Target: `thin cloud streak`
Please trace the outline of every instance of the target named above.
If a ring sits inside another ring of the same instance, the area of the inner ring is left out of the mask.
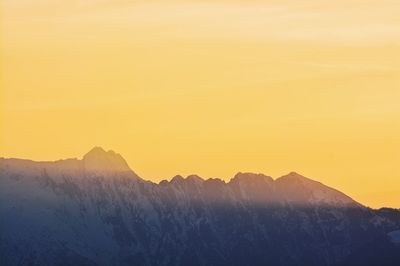
[[[154,34],[158,34],[161,38],[198,39],[248,39],[262,41],[285,41],[289,40],[353,44],[365,44],[400,43],[400,23],[389,10],[400,10],[400,4],[392,3],[373,12],[374,6],[366,4],[361,7],[356,5],[349,7],[343,4],[337,4],[336,8],[320,8],[314,9],[310,6],[305,6],[294,2],[278,3],[269,3],[255,2],[251,3],[225,2],[186,2],[182,3],[174,2],[152,2],[148,3],[138,2],[127,4],[105,5],[109,8],[100,8],[105,2],[100,2],[98,6],[94,5],[86,5],[82,8],[76,8],[56,16],[50,13],[46,16],[33,14],[30,18],[38,23],[43,22],[52,22],[56,24],[65,24],[71,27],[96,25],[117,30],[133,31],[137,30],[158,29]]]

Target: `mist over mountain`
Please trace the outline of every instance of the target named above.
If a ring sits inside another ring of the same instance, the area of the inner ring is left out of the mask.
[[[339,191],[294,172],[276,179],[262,174],[238,172],[228,183],[220,179],[204,179],[195,175],[186,177],[176,176],[169,181],[165,180],[157,184],[144,180],[131,170],[121,155],[95,147],[80,159],[70,159],[51,162],[39,162],[17,159],[0,159],[0,265],[400,265],[400,211],[393,209],[374,210],[366,207]]]

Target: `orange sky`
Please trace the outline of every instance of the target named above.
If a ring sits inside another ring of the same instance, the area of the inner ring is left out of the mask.
[[[400,14],[400,2],[396,0],[343,0],[326,2],[314,0],[254,1],[142,1],[110,0],[76,1],[32,0],[2,0],[1,66],[2,70],[0,122],[1,145],[0,156],[48,160],[80,156],[96,145],[121,153],[136,172],[144,178],[156,181],[178,174],[196,173],[204,177],[219,177],[228,179],[238,171],[262,172],[276,177],[291,171],[296,171],[340,190],[371,207],[389,206],[400,207]]]

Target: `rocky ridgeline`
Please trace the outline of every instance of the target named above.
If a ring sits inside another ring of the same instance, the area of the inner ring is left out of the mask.
[[[82,160],[72,159],[49,162],[38,162],[16,159],[0,159],[0,265],[358,265],[400,265],[400,249],[397,236],[400,228],[400,211],[391,209],[372,210],[356,202],[341,192],[293,172],[275,180],[262,174],[239,173],[228,182],[217,179],[204,180],[195,174],[187,177],[176,176],[169,181],[163,181],[157,184],[142,179],[134,173],[120,155],[97,147],[85,155]]]

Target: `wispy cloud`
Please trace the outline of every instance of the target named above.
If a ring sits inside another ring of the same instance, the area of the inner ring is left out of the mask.
[[[389,65],[377,64],[361,64],[339,63],[329,63],[305,62],[301,62],[297,64],[312,67],[326,69],[340,70],[347,71],[359,71],[363,72],[364,71],[400,71],[399,67],[393,67]]]
[[[387,0],[381,1],[338,1],[332,2],[328,5],[323,5],[318,1],[286,1],[263,2],[259,1],[242,3],[234,1],[220,1],[210,2],[188,1],[184,2],[170,1],[165,2],[155,1],[148,2],[136,1],[132,2],[122,1],[113,2],[107,1],[73,1],[68,3],[44,1],[33,1],[23,12],[32,11],[33,17],[35,8],[41,11],[35,19],[42,20],[51,20],[55,23],[65,23],[71,26],[78,25],[96,25],[119,30],[157,29],[154,33],[161,37],[170,38],[192,39],[197,38],[232,39],[273,40],[289,40],[340,43],[374,44],[379,43],[396,42],[400,43],[400,22],[397,18],[400,8],[400,2]],[[16,7],[21,10],[20,0],[15,0],[6,11]],[[55,13],[50,10],[62,10]],[[47,15],[42,14],[48,9]]]

